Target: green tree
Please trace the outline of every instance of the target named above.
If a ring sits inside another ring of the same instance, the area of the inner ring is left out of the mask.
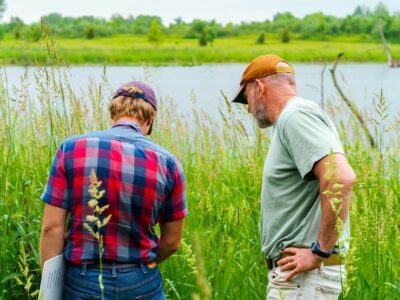
[[[21,39],[23,34],[22,31],[24,24],[22,20],[20,18],[16,17],[11,17],[7,29],[5,30],[14,34],[15,39]]]
[[[37,23],[32,23],[32,24],[23,28],[22,32],[22,36],[31,41],[36,42],[40,40],[42,36],[42,31],[40,23],[35,22]]]
[[[363,5],[361,6],[357,6],[354,12],[353,11],[353,16],[366,16],[371,14],[371,12],[369,8],[369,7]]]
[[[55,25],[59,23],[62,18],[62,15],[58,13],[51,13],[43,17],[43,20],[47,23],[53,25]]]
[[[206,26],[206,22],[202,20],[196,19],[192,21],[192,22],[190,25],[190,29],[186,36],[184,37],[189,38],[199,38],[200,34],[204,31],[204,29]]]
[[[225,29],[227,33],[227,35],[232,36],[238,35],[237,34],[236,29],[233,23],[232,24],[231,22],[226,24]]]
[[[389,12],[387,6],[383,3],[381,2],[377,4],[373,12],[375,16],[382,17],[384,18],[389,16]]]
[[[302,27],[301,25],[302,31],[302,36],[307,38],[314,37],[318,37],[319,39],[327,33],[328,26],[328,22],[326,22],[325,18],[327,17],[321,12],[317,12],[319,13],[308,14],[310,15],[305,16],[301,23],[302,23]]]
[[[154,16],[148,16],[140,15],[136,17],[133,24],[133,32],[137,34],[146,34],[149,30],[151,26],[151,24],[153,20],[157,20],[159,24],[162,24],[162,21],[160,17]]]
[[[192,22],[191,27],[187,35],[185,36],[188,38],[198,38],[199,44],[201,47],[209,45],[207,44],[212,44],[215,38],[215,31],[213,27],[214,23],[214,21],[209,24],[207,22],[200,20],[197,19]]]
[[[356,15],[352,16],[348,16],[343,19],[342,24],[342,29],[345,33],[352,34],[361,34],[359,33],[369,34],[373,29],[375,25],[375,20],[372,18],[368,16],[359,15]]]
[[[391,21],[390,25],[387,30],[387,37],[394,41],[400,41],[400,13],[397,13],[399,14],[393,16]]]
[[[127,23],[125,19],[119,14],[113,14],[111,18],[110,23],[111,27],[115,30],[121,30],[126,24],[124,23]]]
[[[215,38],[215,33],[206,25],[200,33],[199,40],[199,45],[202,46],[207,46],[209,43],[211,46]]]
[[[161,26],[158,21],[159,20],[153,19],[150,25],[150,28],[147,34],[148,39],[150,43],[156,44],[156,45],[161,43],[162,39],[162,31]]]
[[[298,31],[299,24],[300,20],[295,17],[292,13],[288,12],[283,12],[285,13],[279,13],[275,14],[273,18],[272,29],[273,32],[279,32],[282,28],[286,28],[291,31]]]
[[[169,25],[168,29],[168,33],[175,35],[180,36],[186,37],[190,29],[190,26],[186,23],[183,21],[181,17],[178,17],[174,19],[174,22]]]

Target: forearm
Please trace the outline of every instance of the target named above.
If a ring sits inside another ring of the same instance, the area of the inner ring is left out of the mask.
[[[349,212],[349,207],[352,194],[352,183],[338,183],[343,186],[338,190],[334,191],[335,189],[334,183],[329,182],[325,182],[321,184],[320,192],[321,206],[322,213],[320,226],[317,239],[318,239],[322,251],[328,251],[334,247],[339,237],[338,227],[337,225],[339,218],[343,224],[347,220]],[[341,192],[336,196],[331,195],[325,193],[326,191],[333,192]],[[334,203],[333,198],[334,197],[338,199],[337,203]],[[338,210],[335,213],[334,207]]]
[[[157,255],[156,260],[157,264],[159,264],[166,260],[168,258],[175,253],[178,249],[177,247],[172,246],[166,242],[161,239],[160,240],[157,250]]]
[[[156,261],[158,264],[164,261],[178,250],[182,236],[183,228],[183,219],[178,220],[159,224],[161,233],[158,245]]]
[[[64,234],[65,236],[64,228],[43,228],[42,230],[40,242],[40,264],[42,270],[45,261],[62,253],[64,244]]]

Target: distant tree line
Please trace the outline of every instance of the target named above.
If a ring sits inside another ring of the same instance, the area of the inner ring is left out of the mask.
[[[363,6],[358,6],[352,14],[342,18],[323,14],[322,12],[310,14],[302,18],[297,18],[291,12],[278,13],[272,19],[261,22],[242,22],[238,24],[229,23],[224,25],[213,20],[207,21],[196,19],[189,23],[184,21],[180,18],[176,18],[172,24],[165,26],[160,17],[144,15],[132,16],[125,18],[120,15],[114,15],[109,19],[87,16],[74,18],[62,16],[58,13],[52,13],[42,18],[47,28],[55,37],[70,38],[82,38],[93,39],[99,37],[107,37],[118,34],[124,34],[147,35],[150,42],[157,44],[161,42],[164,35],[180,36],[189,39],[197,39],[201,46],[212,44],[215,38],[253,34],[259,36],[254,42],[262,44],[267,39],[266,34],[273,34],[280,37],[283,42],[289,42],[291,38],[313,40],[329,39],[336,36],[358,35],[365,41],[379,40],[378,24],[383,25],[384,32],[387,39],[392,42],[400,42],[400,12],[391,14],[384,4],[380,3],[373,9]],[[12,17],[10,21],[0,25],[0,38],[7,34],[12,36],[16,39],[27,39],[35,41],[40,39],[44,29],[43,22],[35,22],[27,25],[17,17]]]

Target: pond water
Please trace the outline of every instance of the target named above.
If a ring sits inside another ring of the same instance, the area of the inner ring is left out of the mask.
[[[236,92],[241,75],[247,64],[215,64],[190,67],[178,66],[156,67],[128,66],[108,66],[106,70],[108,79],[115,90],[121,84],[134,79],[148,81],[155,89],[158,96],[172,98],[177,105],[179,112],[183,113],[192,110],[193,106],[206,110],[212,116],[218,116],[218,107],[223,106],[221,91],[230,99]],[[372,109],[374,100],[382,88],[386,101],[389,105],[389,112],[391,116],[399,115],[400,107],[400,69],[390,68],[385,64],[371,64],[342,64],[337,67],[337,76],[341,86],[347,95],[356,102],[361,109]],[[321,103],[321,73],[323,69],[323,64],[294,64],[296,75],[298,94],[305,98]],[[72,66],[71,71],[71,79],[73,87],[76,91],[86,90],[90,81],[101,82],[101,77],[103,73],[103,66]],[[341,101],[334,87],[329,70],[331,66],[327,66],[323,78],[324,101],[328,100],[337,103]],[[8,66],[3,69],[7,76],[7,83],[10,89],[13,85],[19,86],[20,82],[20,77],[26,69],[22,67]],[[28,68],[29,76],[33,80],[34,67]],[[33,97],[35,93],[34,83],[30,87]]]

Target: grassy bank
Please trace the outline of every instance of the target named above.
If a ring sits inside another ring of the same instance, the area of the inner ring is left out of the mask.
[[[355,62],[387,62],[381,43],[364,43],[356,38],[339,38],[329,41],[309,41],[293,40],[289,43],[282,43],[274,37],[267,38],[264,45],[255,44],[256,36],[244,36],[233,38],[223,38],[215,40],[212,46],[200,47],[197,40],[190,40],[177,37],[165,37],[161,44],[156,46],[149,44],[146,36],[118,36],[110,38],[98,38],[93,40],[75,39],[58,39],[56,44],[61,57],[66,58],[70,64],[85,64],[140,65],[144,63],[152,65],[193,65],[207,63],[220,63],[247,62],[258,55],[268,53],[278,53],[291,62],[316,62],[333,61],[340,52],[345,52],[344,60]],[[0,42],[0,60],[3,65],[34,65],[38,63],[42,64],[47,62],[47,49],[43,46],[43,42],[36,43],[11,39],[7,39]],[[392,51],[394,56],[400,57],[400,45],[392,45]]]
[[[268,150],[269,140],[267,133],[256,129],[256,136],[250,137],[238,119],[246,111],[228,107],[228,114],[221,115],[223,125],[219,125],[206,113],[195,112],[192,120],[178,118],[175,107],[164,103],[158,115],[153,138],[178,156],[183,164],[187,179],[188,203],[190,214],[186,221],[183,243],[178,253],[161,267],[168,299],[191,299],[195,293],[202,299],[265,299],[267,270],[260,252],[259,223],[260,191],[263,162]],[[16,97],[9,96],[4,77],[0,83],[0,299],[30,299],[28,295],[38,289],[40,278],[38,244],[43,206],[39,198],[45,184],[54,152],[62,139],[73,134],[109,127],[107,110],[101,99],[110,97],[112,89],[106,79],[97,85],[88,86],[83,97],[71,88],[67,77],[54,68],[36,70],[35,82],[29,82],[25,76],[15,90]],[[374,150],[368,146],[353,117],[344,108],[331,106],[329,111],[339,127],[350,162],[358,176],[351,208],[351,225],[352,231],[351,250],[347,259],[348,278],[345,299],[398,299],[400,295],[400,217],[400,167],[399,121],[383,120],[384,116],[368,123],[379,141],[385,133],[394,137],[389,144]],[[33,98],[28,90],[27,85],[36,86],[37,95]]]

